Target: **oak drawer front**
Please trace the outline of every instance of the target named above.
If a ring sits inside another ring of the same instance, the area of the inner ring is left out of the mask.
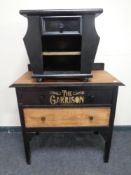
[[[95,107],[93,108],[25,108],[23,109],[24,115],[25,125],[27,128],[44,127],[82,127],[87,126],[91,127],[102,126],[108,126],[109,124],[110,113],[111,109],[108,107],[98,107],[100,108]]]
[[[112,102],[112,88],[106,89],[102,88],[69,88],[58,88],[60,87],[56,88],[40,89],[40,88],[32,90],[33,89],[29,89],[22,91],[22,103],[26,105],[45,105],[58,106],[56,105],[65,106],[79,106],[88,104],[93,106],[98,104],[109,104],[109,106]]]
[[[81,17],[79,16],[48,16],[43,18],[42,19],[42,28],[43,34],[48,34],[52,33],[53,35],[53,33],[60,34],[79,34],[81,30]]]

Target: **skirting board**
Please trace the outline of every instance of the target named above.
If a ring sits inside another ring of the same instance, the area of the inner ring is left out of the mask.
[[[10,133],[15,132],[21,132],[21,127],[19,126],[9,127],[8,125],[7,127],[5,126],[3,127],[2,125],[0,128],[0,132],[6,132]],[[119,131],[131,131],[131,125],[122,125],[124,126],[120,125],[122,126],[114,126],[114,130]]]

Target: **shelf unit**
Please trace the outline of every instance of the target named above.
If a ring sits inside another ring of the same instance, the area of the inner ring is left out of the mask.
[[[76,77],[82,79],[87,79],[92,76],[91,72],[100,38],[97,34],[95,28],[95,17],[102,13],[104,11],[101,9],[71,9],[69,10],[28,10],[20,11],[20,15],[21,14],[28,18],[28,29],[24,39],[25,44],[29,58],[33,73],[32,77],[40,81],[41,81],[48,76],[45,73],[52,71],[52,75],[49,73],[48,78],[56,76],[57,78],[62,77],[71,79]],[[57,71],[57,75],[53,73]],[[67,74],[64,73],[66,70]],[[69,73],[72,72],[72,74]],[[77,74],[77,76],[74,75]]]

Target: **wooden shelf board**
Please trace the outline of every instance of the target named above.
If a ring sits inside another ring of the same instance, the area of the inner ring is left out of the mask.
[[[42,55],[45,56],[65,56],[63,55],[68,56],[69,56],[72,55],[70,56],[75,55],[81,55],[81,52],[77,51],[65,51],[67,52],[63,51],[61,52],[42,52]]]

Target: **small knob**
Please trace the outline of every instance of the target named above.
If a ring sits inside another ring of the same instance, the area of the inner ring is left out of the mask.
[[[89,116],[89,120],[91,121],[95,118],[93,116]]]
[[[62,23],[59,24],[59,29],[61,33],[63,32],[64,28],[64,24]]]
[[[44,116],[43,117],[42,115],[41,120],[43,123],[46,119],[46,117]]]

